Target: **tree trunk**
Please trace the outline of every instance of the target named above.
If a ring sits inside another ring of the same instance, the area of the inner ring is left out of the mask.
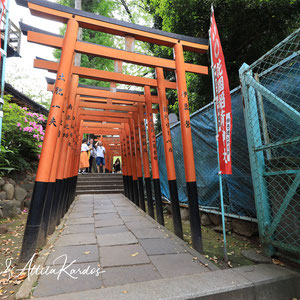
[[[74,64],[76,66],[80,66],[81,64],[81,55],[82,54],[78,53],[75,55],[75,59]],[[82,8],[82,0],[75,0],[75,9],[81,10]],[[82,40],[82,28],[79,28],[78,33],[78,40]]]

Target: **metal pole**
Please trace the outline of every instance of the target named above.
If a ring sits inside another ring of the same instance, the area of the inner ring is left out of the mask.
[[[221,209],[222,217],[222,221],[224,248],[224,261],[226,262],[228,261],[227,250],[225,222],[224,208],[223,195],[222,178],[222,174],[220,170],[219,151],[218,132],[218,128],[216,110],[215,91],[214,72],[212,54],[211,39],[210,30],[209,32],[209,39],[210,49],[211,65],[212,77],[213,89],[213,93],[214,101],[213,99],[214,107],[214,115],[216,131],[216,138],[217,150],[218,164],[218,168],[219,172],[218,172],[220,191]]]
[[[1,86],[1,90],[0,109],[0,147],[1,145],[2,133],[2,129],[3,109],[4,99],[5,80],[6,65],[7,51],[8,38],[9,18],[9,12],[10,0],[7,0],[6,15],[5,33],[4,44],[3,53],[2,51],[1,57],[3,54],[2,67]],[[0,22],[2,21],[1,19]]]

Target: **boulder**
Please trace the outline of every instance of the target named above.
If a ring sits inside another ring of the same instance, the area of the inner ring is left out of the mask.
[[[7,192],[6,193],[6,199],[8,200],[12,200],[14,195],[14,187],[11,183],[7,183],[2,187],[3,191]]]
[[[185,221],[189,220],[189,212],[188,208],[180,207],[180,212],[181,218],[184,222]]]
[[[32,175],[27,174],[24,180],[24,182],[31,182],[32,180]]]
[[[32,199],[28,198],[24,201],[24,206],[28,208],[30,208],[31,200]]]
[[[4,179],[0,177],[0,187],[4,185],[5,184],[5,180]]]
[[[27,197],[30,198],[32,197],[33,191],[29,191],[31,192],[28,192]]]
[[[241,235],[248,237],[250,237],[258,233],[258,226],[256,223],[242,220],[236,219],[232,219],[232,227],[234,232]]]
[[[8,226],[3,224],[1,224],[0,227],[0,234],[4,234],[8,232]]]
[[[241,252],[243,256],[249,260],[254,262],[257,263],[272,263],[272,259],[269,257],[267,257],[260,253],[261,252],[254,249],[249,249],[247,250],[242,250]]]
[[[169,204],[166,204],[166,206],[168,213],[169,214],[170,214],[171,216],[172,212],[171,204],[167,203]]]
[[[16,185],[16,183],[12,178],[8,178],[8,182],[14,186]]]
[[[219,233],[223,233],[223,227],[221,226],[216,226],[212,229],[215,231]],[[226,226],[225,224],[225,231],[226,233],[230,231]]]
[[[34,183],[32,182],[28,182],[30,183],[25,183],[20,186],[28,192],[32,191],[34,186]]]
[[[27,194],[27,191],[23,188],[19,186],[16,186],[15,189],[15,193],[14,195],[16,200],[21,201],[22,201],[26,198]]]
[[[230,219],[230,221],[226,221],[226,217],[225,219],[225,227],[230,231],[234,230],[233,229],[232,224]]]
[[[23,202],[24,201],[15,200],[15,199],[10,201],[17,207],[21,208],[23,205],[22,206]]]
[[[211,223],[211,222],[207,214],[202,214],[201,217],[201,225],[205,226],[209,226]]]
[[[213,214],[209,214],[209,217],[210,221],[214,224],[212,225],[218,226],[222,224],[222,219],[220,215]]]
[[[0,200],[4,200],[8,198],[5,196],[7,196],[6,191],[0,191]]]
[[[3,200],[5,201],[0,201],[0,206],[2,209],[4,219],[5,218],[11,218],[15,217],[21,213],[21,209],[16,205],[18,205],[17,201],[11,201]]]

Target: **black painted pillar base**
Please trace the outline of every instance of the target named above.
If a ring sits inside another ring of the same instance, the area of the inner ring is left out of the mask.
[[[72,203],[75,199],[76,193],[75,195],[76,191],[76,189],[78,176],[76,176],[78,175],[74,176],[74,187],[72,197]]]
[[[126,186],[126,196],[129,200],[130,196],[130,190],[129,181],[129,177],[127,174],[125,177],[126,182],[125,180]]]
[[[47,236],[49,223],[51,210],[52,208],[53,196],[55,184],[55,182],[49,182],[48,184],[43,213],[39,235],[37,243],[37,248],[39,248],[45,245],[47,240]]]
[[[124,190],[124,194],[128,199],[127,188],[127,176],[123,175],[123,182]]]
[[[139,205],[139,197],[138,186],[138,182],[137,180],[133,180],[133,201],[138,207]]]
[[[71,196],[70,194],[71,200],[71,204],[72,204],[75,198],[76,182],[76,177],[74,176],[72,177],[71,178],[71,187],[72,185],[71,192]]]
[[[66,205],[66,200],[65,196],[67,187],[67,182],[65,178],[63,180],[61,195],[60,196],[62,204],[61,214],[61,218],[63,218],[65,214],[66,207],[67,203]]]
[[[192,241],[192,245],[194,249],[201,253],[203,253],[202,237],[201,228],[201,223],[199,211],[197,188],[196,182],[186,182],[188,196],[189,214],[191,233]]]
[[[66,178],[64,179],[65,183],[65,188],[63,196],[64,204],[63,213],[64,211],[63,215],[65,215],[68,209],[68,200],[67,196],[69,187],[69,183],[68,178]]]
[[[128,176],[129,182],[129,199],[133,202],[134,202],[134,198],[133,185],[133,178],[132,176]]]
[[[61,186],[58,196],[59,207],[58,208],[57,220],[56,225],[59,225],[61,220],[63,216],[63,208],[64,204],[63,199],[63,195],[65,187],[65,183],[64,179],[61,179]]]
[[[74,182],[74,177],[70,177],[69,179],[70,183],[69,193],[68,197],[69,201],[69,207],[70,207],[73,201],[74,187],[75,189]]]
[[[163,209],[161,195],[160,180],[159,178],[157,179],[153,179],[154,188],[155,196],[155,202],[156,212],[157,222],[162,225],[164,226],[164,222]]]
[[[144,194],[144,190],[143,177],[138,177],[138,181],[139,195],[139,204],[140,208],[144,211],[146,211],[145,206]]]
[[[152,196],[151,179],[149,176],[148,178],[144,178],[145,182],[146,191],[147,199],[148,214],[154,219],[155,218],[154,214],[153,201]]]
[[[172,216],[173,222],[174,232],[179,238],[183,239],[183,234],[181,218],[179,202],[178,195],[177,184],[176,179],[174,180],[168,180],[170,193],[172,212]]]
[[[68,181],[66,195],[67,205],[66,212],[67,212],[71,204],[71,199],[72,183],[72,178],[71,177],[67,178],[67,183]]]
[[[124,186],[126,186],[125,182],[126,180],[125,179],[125,175],[122,176],[123,182],[124,195],[126,196],[126,187]]]
[[[40,228],[41,221],[43,213],[46,194],[47,192],[48,182],[40,182],[36,181],[34,187],[28,216],[24,234],[23,239],[22,247],[20,255],[19,262],[28,262],[29,260],[35,252]]]
[[[50,219],[49,221],[48,234],[52,234],[54,231],[57,224],[57,216],[59,204],[59,200],[58,196],[60,192],[62,180],[57,179],[54,187],[53,200],[52,208],[51,213]]]

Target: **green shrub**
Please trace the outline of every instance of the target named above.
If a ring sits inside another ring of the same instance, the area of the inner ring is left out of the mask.
[[[33,167],[38,161],[44,137],[44,132],[42,124],[45,123],[46,119],[44,115],[30,112],[26,107],[21,107],[14,103],[10,103],[10,96],[5,96],[3,109],[4,117],[3,115],[1,148],[0,157],[0,173],[4,174],[9,172],[12,170],[32,170]]]

